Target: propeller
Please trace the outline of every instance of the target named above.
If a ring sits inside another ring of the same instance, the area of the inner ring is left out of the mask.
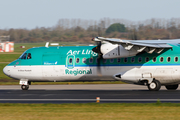
[[[98,39],[98,37],[91,39],[96,42],[97,46],[92,49],[92,51],[98,53],[97,62],[97,72],[98,76],[102,76],[101,71],[101,61],[103,61],[103,57],[102,56],[103,54],[101,52],[101,46],[102,44],[100,40],[96,40],[94,39]],[[102,36],[102,29],[100,25],[98,28],[98,36]]]
[[[92,49],[93,52],[98,53],[97,62],[97,74],[100,76],[102,76],[101,71],[101,61],[103,61],[103,56],[102,58],[103,53],[102,55],[100,48],[101,50],[101,45],[102,45],[101,41],[96,41],[97,45],[97,46]],[[92,40],[94,40],[93,38]]]

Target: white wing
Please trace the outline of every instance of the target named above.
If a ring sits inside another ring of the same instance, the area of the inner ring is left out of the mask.
[[[180,43],[180,39],[166,40],[124,40],[112,38],[109,38],[97,37],[92,40],[97,41],[104,41],[109,42],[113,44],[120,44],[127,50],[131,50],[133,48],[137,48],[135,49],[139,52],[145,51],[149,53],[153,53],[155,51],[158,53],[162,52],[165,48],[167,49],[171,49],[172,47],[172,46],[168,44],[178,44]]]

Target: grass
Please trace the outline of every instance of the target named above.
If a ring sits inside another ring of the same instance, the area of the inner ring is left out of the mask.
[[[26,50],[33,47],[38,47],[45,46],[45,43],[15,43],[14,48],[15,52],[14,50],[15,53],[20,53],[21,54]],[[25,46],[25,48],[21,48],[20,46]]]
[[[19,58],[21,54],[0,54],[0,63],[6,62],[9,63]]]
[[[46,43],[44,42],[40,43],[15,43],[14,50],[15,48],[15,53],[22,53],[26,50],[33,47],[40,47],[45,46]],[[85,45],[89,45],[87,44],[82,44],[75,42],[62,42],[58,45],[62,46],[60,45],[67,46],[73,46],[77,45],[80,46]],[[20,48],[20,46],[25,46],[25,48]]]
[[[35,120],[33,119],[40,120],[60,120],[58,119],[65,120],[116,120],[120,120],[118,119],[127,120],[178,120],[180,116],[179,111],[180,113],[180,104],[168,103],[158,103],[140,104],[130,103],[132,104],[124,103],[110,103],[104,104],[92,103],[88,103],[86,104],[0,104],[0,119],[3,120],[8,120],[12,119],[14,120],[18,119]]]
[[[3,72],[3,68],[8,64],[6,63],[0,63],[0,71],[1,69],[0,74],[0,79],[10,79],[10,78],[6,76]]]

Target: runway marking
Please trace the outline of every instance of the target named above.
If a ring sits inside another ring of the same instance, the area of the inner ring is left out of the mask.
[[[146,102],[150,101],[155,102],[159,100],[160,101],[165,102],[174,101],[178,102],[179,101],[180,103],[180,99],[100,99],[100,101],[104,102],[108,101],[119,102],[117,101],[122,102],[120,101],[125,102],[123,101],[130,102],[134,101],[136,102],[140,101],[144,102],[148,101]],[[96,101],[96,99],[0,99],[0,101]]]

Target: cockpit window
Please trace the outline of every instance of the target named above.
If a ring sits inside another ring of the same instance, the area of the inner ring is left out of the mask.
[[[31,53],[28,53],[27,59],[31,59]]]
[[[19,58],[22,59],[26,59],[26,57],[27,53],[25,53]]]
[[[18,58],[21,59],[31,59],[32,58],[31,53],[24,53]]]

